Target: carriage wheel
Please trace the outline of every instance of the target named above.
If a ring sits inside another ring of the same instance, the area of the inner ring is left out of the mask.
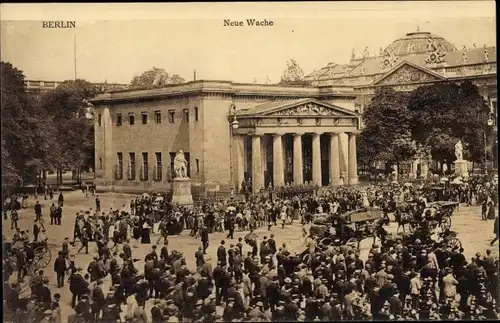
[[[442,217],[441,222],[441,228],[443,231],[448,230],[451,228],[451,217],[448,215],[446,215]]]
[[[455,248],[462,248],[462,246],[461,242],[458,238],[454,237],[451,237],[449,241],[449,245],[454,249]]]
[[[357,249],[358,240],[355,238],[351,238],[345,242],[345,246],[346,245],[354,249]]]
[[[15,271],[17,271],[17,259],[15,255],[11,255],[7,258],[7,262],[8,261],[12,264],[14,272]]]
[[[319,245],[325,246],[329,246],[333,244],[333,240],[330,238],[322,238],[324,239],[320,240]]]
[[[48,266],[51,260],[51,254],[50,249],[49,249],[44,246],[39,246],[34,250],[35,256],[34,264],[33,265],[35,269],[39,269],[44,268]]]
[[[306,253],[303,257],[302,259],[303,263],[307,264],[308,265],[309,265],[310,259],[311,257],[309,253]]]

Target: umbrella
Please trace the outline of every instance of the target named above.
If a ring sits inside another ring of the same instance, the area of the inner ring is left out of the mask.
[[[442,182],[446,182],[450,180],[446,177],[444,177],[439,180]]]
[[[456,177],[458,178],[455,178],[451,183],[451,184],[455,184],[459,185],[464,183],[459,179],[461,178]]]
[[[230,206],[226,208],[226,211],[236,211],[236,208],[232,206]]]
[[[160,196],[156,198],[155,201],[156,202],[161,202],[165,199],[164,198],[163,196]]]
[[[403,185],[406,187],[412,187],[413,185],[414,184],[408,182]]]

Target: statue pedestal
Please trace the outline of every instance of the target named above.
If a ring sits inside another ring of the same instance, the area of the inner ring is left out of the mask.
[[[454,162],[455,170],[455,174],[467,178],[468,176],[468,161],[464,160],[457,160]]]
[[[193,200],[191,190],[191,182],[189,178],[175,178],[173,181],[173,188],[172,203],[180,205],[193,205]]]

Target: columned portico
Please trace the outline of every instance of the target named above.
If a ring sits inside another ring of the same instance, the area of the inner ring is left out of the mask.
[[[262,159],[263,159],[261,154],[262,150],[261,135],[253,135],[252,138],[252,189],[253,193],[259,192],[263,188],[264,184],[264,173]]]
[[[273,136],[273,175],[274,187],[280,187],[284,186],[284,169],[283,165],[284,159],[282,139],[283,133],[274,133]]]
[[[339,141],[339,133],[331,133],[330,138],[330,185],[340,185],[340,160],[339,156],[340,152]]]
[[[321,160],[321,156],[320,137],[321,133],[313,133],[312,140],[312,174],[313,184],[317,186],[321,186],[322,184]]]
[[[294,184],[299,184],[297,185],[303,184],[303,170],[302,147],[302,137],[303,133],[295,133],[293,137],[293,180]]]
[[[348,161],[349,159],[348,166],[349,185],[357,184],[358,182],[357,165],[356,144],[356,134],[357,133],[353,132],[348,134],[349,138],[348,141]]]
[[[307,181],[314,185],[319,187],[328,183],[331,185],[354,184],[358,183],[356,152],[356,135],[359,130],[359,115],[351,111],[343,109],[315,99],[292,100],[299,103],[273,102],[259,105],[254,108],[241,111],[237,116],[240,125],[236,132],[240,136],[251,136],[251,147],[246,148],[247,154],[251,154],[251,160],[242,157],[244,163],[251,162],[252,165],[238,165],[237,169],[252,169],[252,190],[255,194],[266,186],[265,171],[272,180],[271,185],[276,188],[286,186],[285,179],[292,180],[294,185],[300,185],[304,183],[307,175]],[[341,144],[341,138],[345,138],[345,145]],[[285,176],[285,172],[292,173],[290,177]],[[293,145],[289,140],[293,135]],[[238,171],[238,179],[242,176]],[[234,158],[239,163],[241,159]],[[265,144],[269,139],[269,145]],[[340,179],[344,176],[344,182]],[[272,136],[272,146],[270,141]]]

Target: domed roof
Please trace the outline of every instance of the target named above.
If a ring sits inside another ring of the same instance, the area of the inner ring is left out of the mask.
[[[403,37],[396,40],[385,49],[388,53],[392,53],[397,56],[424,53],[429,51],[428,46],[429,42],[434,43],[438,49],[448,52],[457,51],[456,47],[442,37],[432,34],[429,32],[422,32],[418,31],[416,32],[408,33]]]

